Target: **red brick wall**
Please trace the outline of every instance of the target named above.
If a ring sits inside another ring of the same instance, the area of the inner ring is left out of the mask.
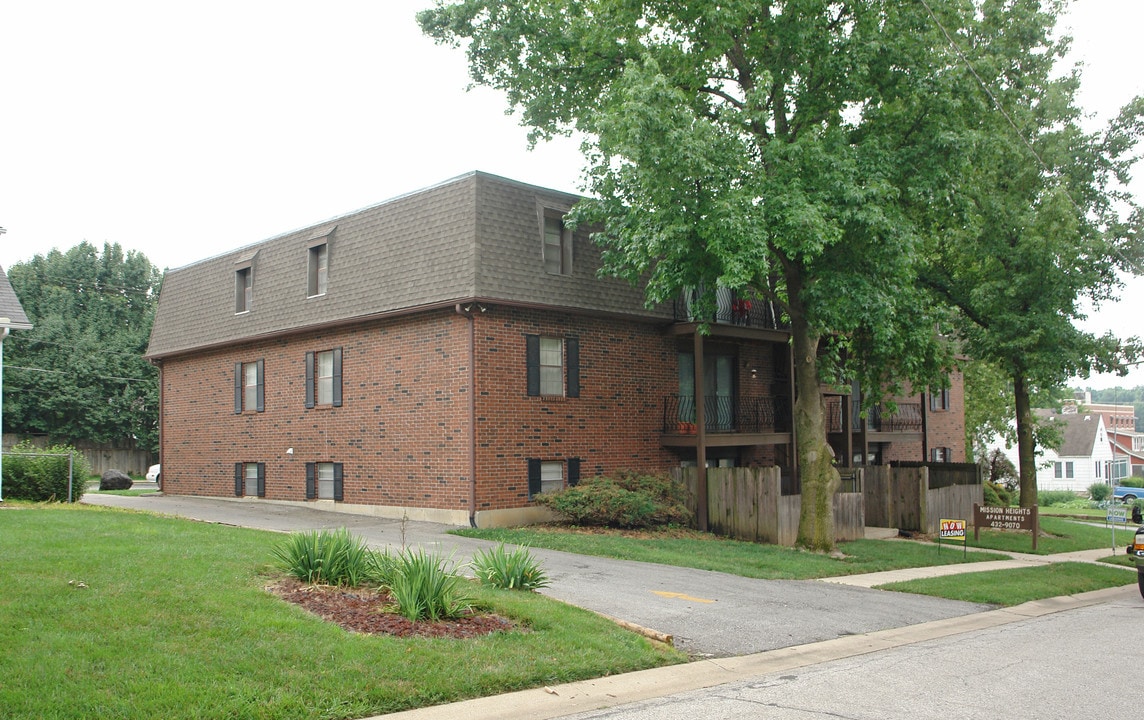
[[[922,400],[918,394],[903,396],[897,400],[904,402],[924,402],[923,410],[926,414],[928,448],[946,447],[952,451],[951,462],[966,462],[964,414],[964,386],[962,373],[955,370],[950,374],[949,405],[948,410],[931,410],[928,392]],[[898,461],[918,462],[930,460],[929,456],[923,457],[921,442],[892,442],[884,449],[882,459],[883,463]]]
[[[163,398],[163,436],[162,459],[165,490],[176,494],[233,496],[235,462],[266,462],[266,498],[304,501],[306,462],[342,462],[345,470],[344,502],[436,508],[466,508],[469,494],[467,426],[468,420],[468,321],[449,310],[337,330],[257,343],[165,361],[162,368]],[[337,348],[343,348],[343,406],[305,409],[305,352]],[[260,360],[265,360],[265,412],[234,413],[234,363]]]
[[[495,306],[475,315],[477,390],[477,510],[528,506],[527,458],[550,461],[581,458],[581,477],[610,473],[620,469],[665,470],[678,464],[677,456],[660,445],[664,396],[678,392],[678,371],[674,340],[664,335],[661,328],[651,324]],[[530,397],[527,393],[525,336],[530,335],[579,339],[580,397]]]

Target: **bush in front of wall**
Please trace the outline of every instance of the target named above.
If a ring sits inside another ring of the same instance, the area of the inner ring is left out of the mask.
[[[69,498],[69,476],[71,480],[71,500],[78,503],[84,492],[87,478],[90,474],[85,456],[68,445],[56,445],[49,447],[37,447],[28,442],[22,442],[4,453],[2,491],[4,498],[41,502],[67,502]]]
[[[538,503],[551,509],[573,524],[622,528],[641,528],[669,525],[690,525],[692,517],[686,507],[686,490],[682,483],[677,482],[666,476],[642,474],[629,471],[623,471],[612,476],[585,477],[577,486],[550,493],[539,494],[535,499]]]
[[[983,486],[983,502],[985,506],[992,507],[1009,507],[1012,502],[1012,497],[1008,490],[1002,485],[990,482],[986,482]]]
[[[1038,493],[1038,505],[1042,507],[1050,507],[1056,505],[1064,505],[1077,499],[1077,493],[1070,491],[1042,491]]]
[[[1102,502],[1108,500],[1112,493],[1112,488],[1106,483],[1099,482],[1091,484],[1088,488],[1088,493],[1091,500],[1095,502]]]

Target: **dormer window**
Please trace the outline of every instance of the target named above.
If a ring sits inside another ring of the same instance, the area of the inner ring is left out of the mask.
[[[252,309],[253,291],[253,278],[252,267],[249,266],[236,270],[235,281],[236,288],[235,293],[236,300],[235,313],[238,314],[248,312]]]
[[[310,247],[308,251],[308,298],[326,294],[327,290],[328,268],[328,245],[325,241]]]
[[[235,261],[235,313],[239,314],[251,311],[253,303],[253,265],[259,250],[255,249],[244,254]]]
[[[564,224],[564,213],[549,209],[543,209],[543,256],[545,273],[556,275],[572,275],[572,231]]]

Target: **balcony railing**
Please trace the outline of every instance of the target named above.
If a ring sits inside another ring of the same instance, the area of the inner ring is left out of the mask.
[[[897,403],[896,413],[890,414],[884,406],[877,406],[869,410],[867,416],[867,429],[876,432],[895,432],[918,433],[922,432],[921,403]]]
[[[716,396],[705,398],[705,428],[707,433],[735,433],[790,432],[792,417],[789,399],[781,397],[756,396],[723,397]],[[663,432],[669,434],[695,434],[697,430],[694,397],[674,395],[664,398]]]
[[[922,432],[921,403],[898,403],[896,412],[891,414],[882,406],[877,406],[867,411],[867,429],[872,432],[897,432],[918,433]],[[828,433],[839,433],[843,431],[842,400],[839,396],[826,397],[826,424]],[[855,422],[853,430],[858,431],[862,428]]]
[[[720,288],[716,290],[716,307],[713,316],[702,317],[698,307],[698,299],[702,293],[694,289],[684,290],[674,303],[674,319],[678,322],[704,322],[754,328],[777,330],[789,330],[789,323],[784,321],[779,310],[774,303],[766,300],[741,298],[732,290]]]

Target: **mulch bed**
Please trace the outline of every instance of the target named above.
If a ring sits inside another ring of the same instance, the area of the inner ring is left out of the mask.
[[[490,613],[471,612],[456,619],[433,622],[425,620],[414,622],[394,612],[392,599],[384,591],[362,588],[346,588],[307,584],[290,577],[266,588],[273,594],[349,631],[367,634],[381,634],[402,637],[457,638],[461,639],[479,637],[497,632],[519,630],[520,626],[509,619]]]

